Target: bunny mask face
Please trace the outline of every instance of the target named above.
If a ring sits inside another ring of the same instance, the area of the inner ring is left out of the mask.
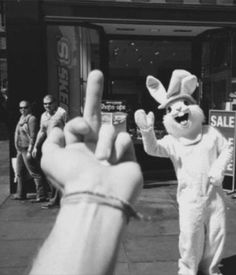
[[[191,95],[195,90],[198,84],[196,76],[195,76],[184,70],[174,70],[169,85],[167,92],[164,87],[160,81],[152,76],[147,77],[146,85],[152,97],[161,105],[157,108],[162,109],[166,108],[167,112],[163,119],[163,123],[168,133],[178,138],[193,139],[201,132],[202,128],[202,124],[204,120],[204,115],[201,109],[196,103],[194,99]]]
[[[202,125],[204,119],[204,115],[202,109],[198,105],[189,103],[187,100],[177,100],[166,107],[167,113],[163,119],[163,123],[168,133],[178,138],[182,137],[187,139],[191,139],[201,133]]]

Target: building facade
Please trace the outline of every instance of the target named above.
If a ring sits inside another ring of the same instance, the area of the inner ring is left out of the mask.
[[[236,3],[232,0],[125,0],[110,1],[44,0],[27,1],[21,0],[13,0],[4,2],[4,7],[6,18],[6,28],[8,68],[9,112],[10,119],[11,157],[15,154],[12,138],[17,116],[17,103],[24,98],[36,102],[36,112],[39,116],[42,111],[42,97],[47,93],[51,93],[58,98],[59,104],[67,110],[71,118],[82,113],[86,86],[86,82],[89,71],[93,69],[100,69],[104,72],[105,82],[103,108],[104,120],[114,122],[118,124],[125,121],[125,128],[132,135],[135,145],[137,156],[146,177],[151,178],[167,179],[174,178],[173,168],[170,161],[147,156],[143,151],[139,133],[134,123],[133,114],[135,110],[141,107],[147,111],[154,111],[157,117],[155,128],[157,136],[161,137],[165,132],[162,125],[162,112],[157,110],[157,105],[149,95],[145,88],[145,79],[147,75],[155,75],[167,86],[172,70],[179,68],[186,69],[197,75],[200,83],[196,98],[203,109],[207,118],[210,109],[224,109],[228,106],[233,109],[236,98]],[[10,188],[14,192],[14,183]],[[152,172],[159,170],[157,174]]]

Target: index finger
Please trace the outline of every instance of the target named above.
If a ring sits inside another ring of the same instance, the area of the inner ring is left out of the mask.
[[[87,84],[86,95],[84,111],[84,115],[83,116],[89,125],[91,129],[91,131],[86,137],[86,141],[95,142],[97,141],[98,136],[98,132],[100,128],[101,122],[101,102],[103,90],[103,76],[102,72],[98,70],[94,70],[89,74]]]

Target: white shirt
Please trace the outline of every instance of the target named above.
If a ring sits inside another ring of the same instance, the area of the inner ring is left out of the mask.
[[[63,108],[59,107],[58,107],[54,114],[50,115],[46,110],[41,116],[40,125],[41,130],[46,133],[48,134],[52,128],[57,126],[58,127],[62,128],[65,126],[67,119],[67,113]]]

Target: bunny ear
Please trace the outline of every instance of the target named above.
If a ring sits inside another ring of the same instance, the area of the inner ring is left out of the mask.
[[[165,102],[167,98],[166,94],[166,90],[162,84],[159,80],[152,76],[148,76],[146,80],[146,86],[149,91],[151,95],[157,102],[161,104]]]
[[[181,85],[181,93],[186,94],[187,94],[191,95],[195,90],[198,85],[197,77],[194,75],[190,75],[186,77],[182,80]]]
[[[182,80],[186,77],[190,75],[191,75],[188,71],[184,70],[174,70],[172,74],[168,89],[167,94],[167,96],[168,98],[175,94],[180,93],[181,85]]]

